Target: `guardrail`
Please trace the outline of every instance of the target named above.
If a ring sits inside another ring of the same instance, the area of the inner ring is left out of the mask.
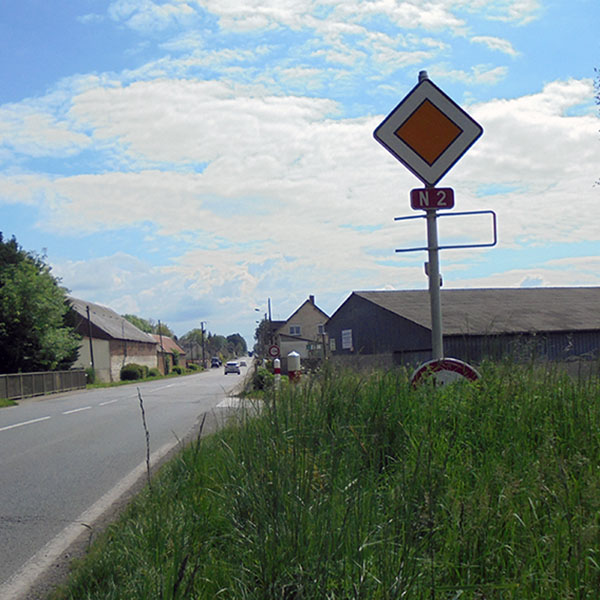
[[[0,375],[0,398],[13,400],[30,397],[51,394],[86,388],[86,374],[84,370],[68,370],[64,371],[21,373]]]

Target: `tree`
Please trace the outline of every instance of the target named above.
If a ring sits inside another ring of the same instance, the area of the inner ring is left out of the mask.
[[[266,317],[260,321],[255,331],[254,337],[256,341],[254,348],[255,353],[260,356],[266,356],[269,347],[272,342],[272,334],[270,321]]]
[[[145,319],[132,314],[126,314],[121,316],[145,333],[158,334],[170,337],[174,337],[174,334],[166,324],[162,323],[156,323],[151,319]]]
[[[0,231],[0,372],[5,373],[53,370],[69,368],[77,358],[80,339],[69,322],[70,315],[67,290],[59,285],[59,280],[52,275],[50,267],[45,264],[43,257],[24,251],[14,238],[5,242]]]
[[[235,333],[228,336],[227,337],[228,350],[230,355],[241,356],[247,354],[247,345],[245,340],[239,333]]]
[[[132,314],[126,314],[121,316],[128,321],[136,327],[142,331],[146,333],[154,333],[154,327],[152,323],[148,320],[142,318]]]

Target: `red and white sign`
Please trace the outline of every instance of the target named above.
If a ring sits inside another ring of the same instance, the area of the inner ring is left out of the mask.
[[[432,376],[437,384],[444,385],[450,383],[463,380],[472,381],[477,381],[480,377],[479,373],[473,367],[466,363],[457,359],[451,358],[444,358],[442,359],[429,361],[421,365],[413,374],[411,378],[412,385],[416,386]]]
[[[425,188],[421,189],[414,189],[410,191],[411,208],[415,210],[426,210],[449,209],[454,207],[454,190],[451,188]]]
[[[274,344],[269,347],[268,352],[269,356],[272,358],[276,358],[280,356],[280,349],[278,345]]]
[[[451,99],[428,79],[421,80],[375,130],[373,134],[376,140],[383,146],[428,186],[434,186],[483,133],[482,127]]]

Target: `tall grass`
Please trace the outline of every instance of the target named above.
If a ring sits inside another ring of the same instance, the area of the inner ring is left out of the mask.
[[[476,384],[411,389],[406,372],[396,371],[365,376],[327,372],[309,382],[266,397],[259,416],[242,415],[238,423],[186,449],[91,550],[55,598],[149,599],[204,598],[255,599],[593,599],[600,597],[600,383],[596,380],[577,381],[555,372],[490,364],[482,366],[482,380]]]

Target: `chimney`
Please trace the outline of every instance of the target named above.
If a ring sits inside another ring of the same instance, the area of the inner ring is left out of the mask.
[[[309,295],[309,299],[310,303],[314,305],[315,303],[315,296],[313,295]]]

